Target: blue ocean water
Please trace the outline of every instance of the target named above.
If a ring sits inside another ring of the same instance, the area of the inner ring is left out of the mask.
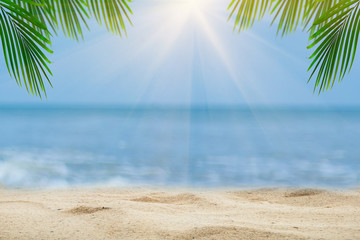
[[[344,188],[360,186],[360,109],[288,108],[238,108],[234,107],[202,108],[129,107],[53,106],[39,107],[33,106],[0,106],[0,182],[3,186],[11,188],[53,188],[93,186],[107,186],[112,187],[137,185],[203,187],[265,187],[272,186]]]

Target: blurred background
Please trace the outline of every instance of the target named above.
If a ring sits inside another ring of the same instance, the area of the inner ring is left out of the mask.
[[[353,109],[277,109],[273,108],[255,109],[221,107],[208,109],[202,108],[183,109],[179,108],[157,108],[153,107],[128,109],[123,107],[74,107],[66,106],[34,107],[13,106],[0,108],[0,181],[7,187],[49,188],[56,187],[152,185],[157,186],[218,187],[300,186],[305,187],[357,187],[360,179],[359,147],[360,121],[360,111]]]
[[[53,46],[55,53],[51,56],[54,88],[47,87],[48,98],[43,100],[30,96],[10,78],[2,59],[0,73],[0,183],[6,187],[21,188],[55,188],[93,186],[129,186],[133,185],[211,187],[242,187],[289,186],[339,188],[359,187],[360,178],[360,99],[358,94],[360,71],[355,60],[354,67],[341,84],[335,84],[334,89],[319,96],[313,93],[313,82],[307,83],[310,51],[306,50],[308,35],[300,31],[283,38],[277,37],[268,17],[248,32],[234,33],[232,22],[227,22],[227,1],[214,0],[202,1],[189,5],[189,1],[139,0],[132,3],[134,27],[128,27],[128,37],[122,39],[108,33],[94,22],[90,22],[91,32],[85,33],[85,42],[78,43],[60,36],[55,39]]]

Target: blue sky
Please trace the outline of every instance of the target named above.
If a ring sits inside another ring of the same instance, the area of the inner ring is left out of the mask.
[[[99,26],[94,22],[90,22],[91,32],[85,33],[85,41],[78,43],[60,36],[54,39],[52,48],[56,52],[50,57],[53,62],[51,66],[54,76],[51,80],[55,88],[48,87],[48,99],[42,101],[35,97],[29,96],[24,88],[19,88],[9,76],[2,60],[0,71],[0,104],[24,103],[51,104],[122,104],[141,105],[145,104],[166,105],[215,105],[222,104],[255,106],[260,105],[280,106],[299,105],[323,106],[360,105],[360,99],[358,92],[360,80],[359,58],[355,61],[353,70],[341,84],[335,84],[333,90],[319,95],[313,93],[313,82],[307,84],[309,59],[310,51],[306,49],[308,43],[307,34],[300,31],[284,38],[276,37],[274,28],[270,28],[268,18],[257,24],[250,30],[241,34],[233,33],[233,22],[227,22],[227,2],[219,0],[197,0],[196,6],[188,6],[185,0],[137,0],[130,4],[134,13],[132,17],[134,27],[128,27],[128,37],[122,39],[107,33],[105,28]]]

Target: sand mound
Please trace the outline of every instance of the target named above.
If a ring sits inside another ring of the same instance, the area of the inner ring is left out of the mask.
[[[100,211],[102,211],[110,209],[111,208],[105,207],[92,207],[84,206],[80,206],[71,209],[65,212],[71,213],[76,215],[83,214],[91,214]]]
[[[189,204],[198,204],[196,205],[203,204],[207,204],[209,203],[206,199],[199,197],[194,194],[187,193],[183,193],[174,195],[163,193],[152,193],[154,194],[147,195],[140,197],[132,199],[131,200],[131,201],[138,202],[153,203],[172,204],[184,205]]]
[[[212,226],[207,226],[209,227],[194,228],[183,232],[177,235],[172,239],[177,240],[195,240],[193,239],[202,240],[216,240],[220,239],[233,240],[245,239],[264,240],[270,239],[285,240],[301,240],[305,238],[290,234],[281,234],[275,233],[268,231],[264,231],[257,229],[234,227]]]
[[[297,197],[312,196],[320,194],[326,192],[322,190],[308,189],[304,189],[302,190],[298,190],[290,191],[285,193],[285,197]]]

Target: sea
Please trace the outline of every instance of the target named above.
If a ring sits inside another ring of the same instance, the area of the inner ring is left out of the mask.
[[[3,187],[19,189],[54,189],[86,187],[127,187],[136,186],[210,188],[304,187],[329,188],[358,188],[360,184],[360,108],[298,107],[256,107],[228,106],[206,107],[128,106],[95,106],[45,105],[0,105],[0,183]]]

